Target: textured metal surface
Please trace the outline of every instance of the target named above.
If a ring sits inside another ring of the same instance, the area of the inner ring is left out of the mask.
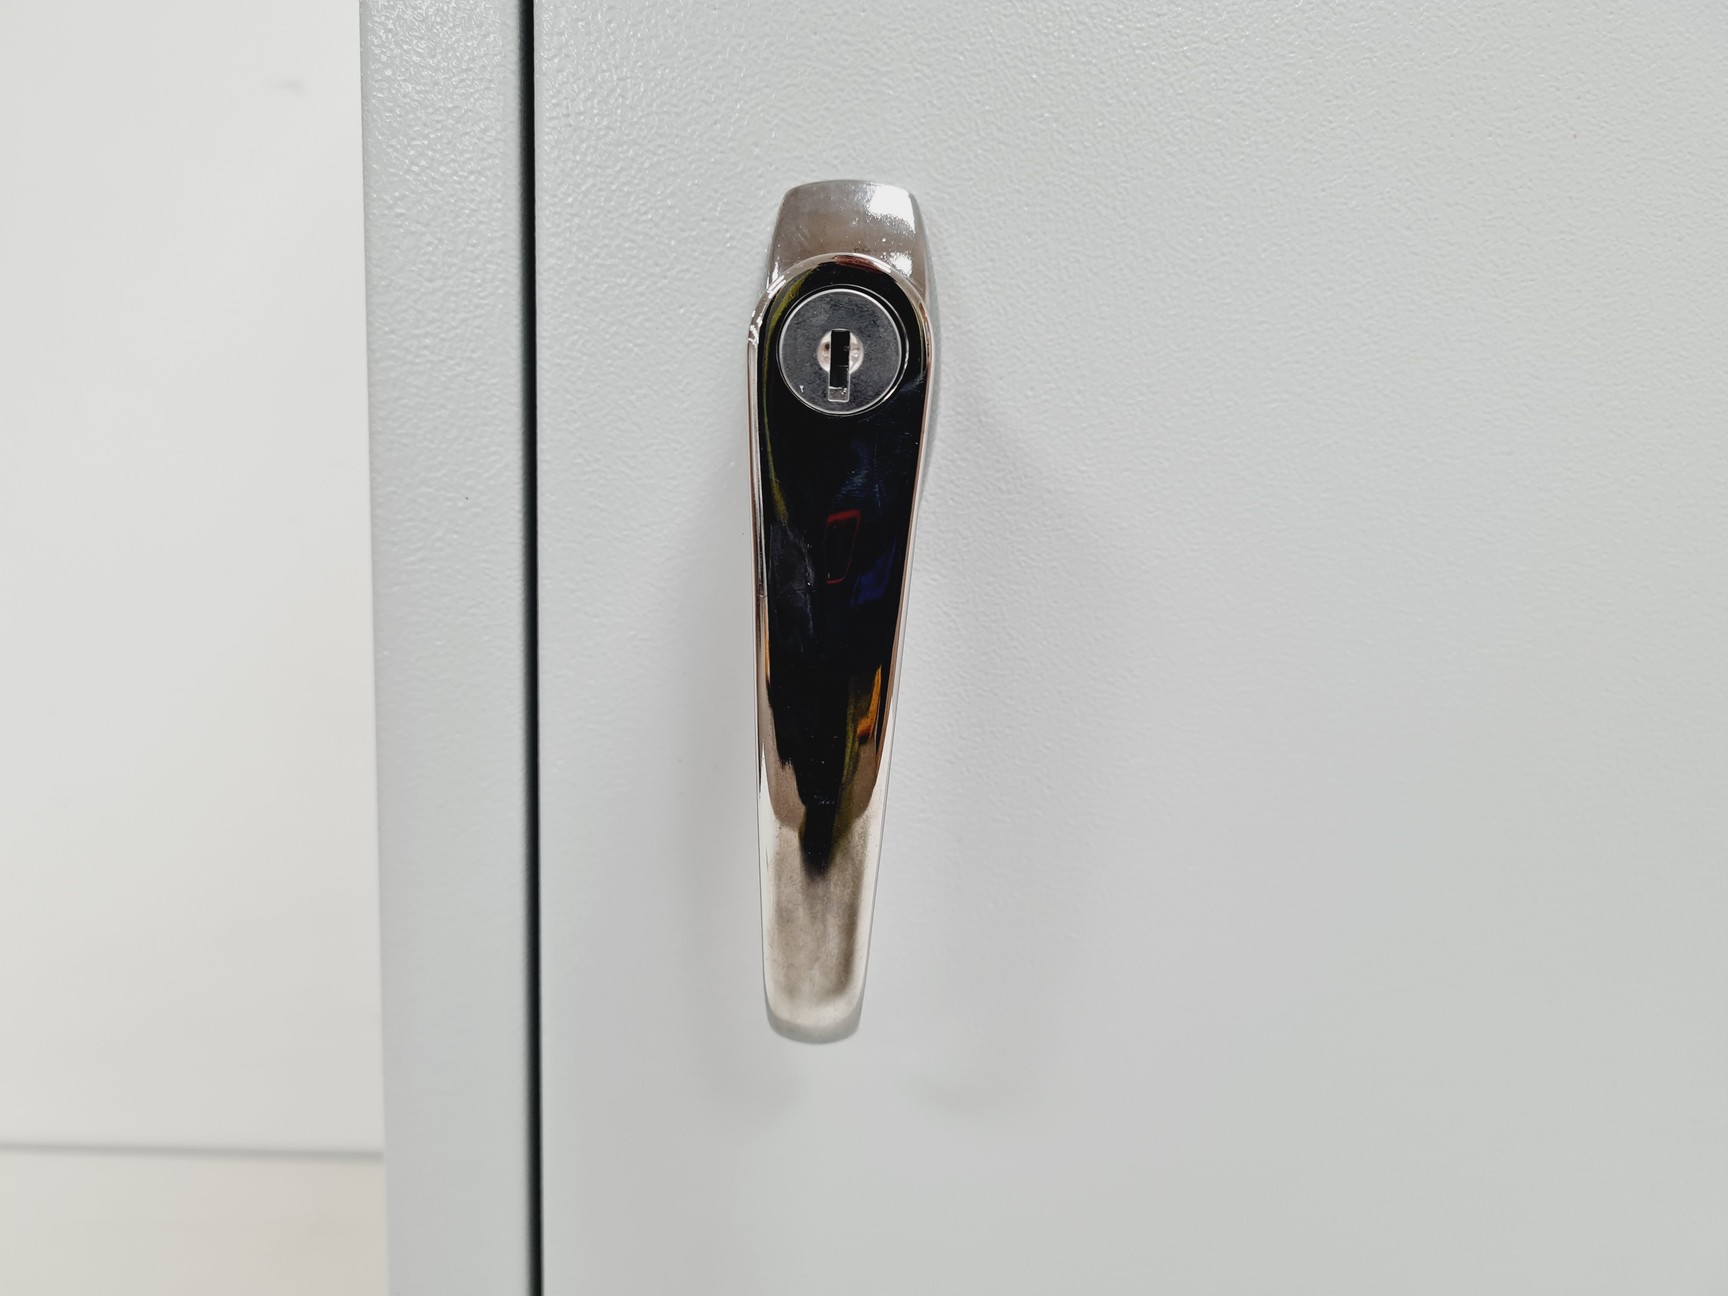
[[[843,180],[802,186],[785,195],[770,247],[767,284],[748,331],[752,500],[756,529],[758,808],[765,992],[769,1019],[779,1033],[806,1042],[835,1042],[856,1030],[862,1008],[904,635],[904,598],[934,378],[934,328],[917,285],[930,283],[925,232],[913,195],[892,186]],[[844,321],[863,333],[860,409],[832,412],[800,391],[787,353],[811,356],[825,325]],[[855,230],[873,225],[869,256],[856,252]]]
[[[1714,4],[1100,4],[672,6],[541,0],[539,110],[548,1292],[575,1292],[1346,1295],[1720,1289],[1728,1199],[1728,601],[1728,292],[1728,20]],[[941,286],[941,403],[922,504],[865,1029],[833,1050],[789,1045],[762,1028],[753,798],[751,558],[737,325],[760,294],[762,235],[787,187],[842,171],[905,185],[925,204]],[[705,339],[675,397],[656,400],[667,336]],[[835,55],[836,32],[867,30],[857,57]]]
[[[530,1241],[527,992],[528,820],[523,254],[519,19],[515,3],[475,0],[429,8],[406,0],[372,0],[362,6],[379,787],[385,1014],[385,1141],[389,1164],[391,1291],[422,1296],[528,1293]]]

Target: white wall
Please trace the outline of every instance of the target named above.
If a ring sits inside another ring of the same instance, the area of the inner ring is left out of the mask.
[[[0,8],[0,789],[0,1142],[373,1149],[380,1144],[363,282],[356,16],[345,0],[177,0],[141,5],[105,0],[73,6],[23,2]]]

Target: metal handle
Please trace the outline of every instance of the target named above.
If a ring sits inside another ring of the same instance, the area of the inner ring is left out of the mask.
[[[756,553],[758,800],[765,994],[770,1022],[781,1035],[814,1043],[843,1039],[856,1030],[861,1010],[882,828],[904,607],[920,473],[927,445],[934,371],[933,307],[922,221],[913,195],[901,188],[859,181],[832,181],[796,187],[785,195],[769,252],[766,290],[749,331],[750,434]]]

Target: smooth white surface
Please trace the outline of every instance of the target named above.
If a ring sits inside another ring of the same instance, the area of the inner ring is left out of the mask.
[[[0,1290],[22,1296],[237,1296],[384,1296],[384,1171],[381,1162],[242,1157],[202,1157],[0,1152]]]
[[[530,1270],[529,845],[526,471],[521,29],[515,0],[473,0],[431,9],[415,0],[375,0],[362,6],[375,607],[377,632],[380,836],[384,931],[386,1135],[390,1172],[391,1290],[415,1296],[528,1295]]]
[[[378,960],[367,524],[361,199],[355,13],[341,1],[98,3],[0,5],[0,944],[0,1141],[375,1149],[380,1145]]]
[[[1112,5],[649,6],[540,0],[537,46],[547,1293],[1470,1293],[1717,1291],[1728,1281],[1728,599],[1728,21],[1718,5]],[[941,405],[919,538],[868,996],[855,1040],[815,1049],[774,1038],[760,1007],[751,757],[751,632],[743,345],[776,204],[788,185],[839,174],[909,186],[928,216],[943,314]]]

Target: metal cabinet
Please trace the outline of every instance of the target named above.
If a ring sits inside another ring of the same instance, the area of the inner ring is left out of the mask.
[[[439,16],[381,1],[366,10],[393,1257],[401,1292],[859,1293],[1704,1291],[1728,1278],[1728,939],[1728,374],[1726,26],[1713,7],[1335,5],[620,5],[542,0],[531,15],[475,2]],[[778,201],[791,185],[839,176],[891,181],[919,196],[942,302],[938,405],[919,515],[866,1005],[857,1035],[825,1046],[783,1040],[764,1021],[759,943],[751,531],[744,343]]]

